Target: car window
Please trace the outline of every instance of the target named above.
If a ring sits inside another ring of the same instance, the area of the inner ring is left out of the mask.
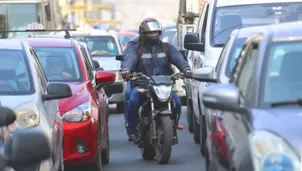
[[[133,35],[120,35],[119,38],[120,42],[121,40],[122,46],[126,46],[128,43],[129,42],[135,39],[135,36]]]
[[[220,73],[221,67],[225,58],[226,58],[227,54],[227,51],[228,53],[230,47],[232,43],[231,39],[229,38],[224,47],[220,55],[218,62],[216,66],[215,71],[217,74],[218,76]]]
[[[230,46],[230,51],[228,55],[227,63],[225,71],[225,74],[229,79],[231,76],[232,71],[235,66],[237,60],[240,55],[241,52],[245,41],[247,39],[245,38],[236,38],[233,43],[231,47]]]
[[[25,52],[20,50],[12,50],[0,49],[0,95],[13,95],[30,94],[34,92],[34,86],[33,88],[32,78],[28,61],[27,56]]]
[[[264,89],[263,98],[265,103],[269,103],[285,101],[301,99],[302,97],[302,79],[300,75],[302,73],[302,69],[301,65],[302,61],[302,48],[301,50],[302,42],[300,41],[298,42],[287,42],[273,43],[269,49],[268,54],[268,58],[267,67],[266,71],[264,75]]]
[[[71,82],[81,82],[82,80],[82,74],[78,59],[78,57],[75,52],[73,48],[53,47],[34,47],[36,53],[49,81]]]
[[[243,98],[247,100],[248,100],[248,92],[250,84],[252,84],[252,78],[254,71],[257,58],[258,54],[258,50],[256,46],[251,45],[247,51],[246,55],[244,57],[240,68],[241,68],[238,75],[237,85]],[[239,60],[238,62],[240,62]]]
[[[37,75],[40,82],[41,90],[43,93],[47,88],[47,78],[44,77],[45,75],[42,67],[37,56],[36,55],[33,50],[30,50],[33,60],[36,70],[38,75]]]
[[[205,36],[207,35],[205,35],[207,23],[208,13],[209,6],[207,2],[204,5],[203,11],[202,14],[199,25],[198,28],[199,26],[198,34],[199,32],[201,42],[204,43],[205,39]]]
[[[84,58],[85,67],[88,73],[89,79],[91,80],[95,79],[94,78],[93,70],[94,70],[90,63],[86,54],[84,51],[84,49],[85,48],[81,47],[81,51],[82,55]]]
[[[114,57],[118,54],[118,50],[117,45],[115,39],[111,36],[75,36],[75,39],[79,41],[84,42],[87,44],[91,56],[106,57]]]
[[[236,29],[240,29],[241,28],[257,26],[275,24],[285,22],[302,20],[302,15],[301,10],[302,2],[286,2],[284,3],[275,3],[255,4],[255,3],[248,5],[229,6],[221,7],[217,7],[213,18],[215,24],[213,29],[212,37],[210,38],[213,45],[217,45],[224,44],[232,31]]]

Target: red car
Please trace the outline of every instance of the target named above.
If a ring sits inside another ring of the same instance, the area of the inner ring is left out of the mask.
[[[129,41],[134,40],[137,36],[138,38],[138,34],[134,32],[126,31],[119,31],[121,32],[117,32],[117,34],[119,38],[120,42],[121,41],[123,48],[124,49],[125,49]]]
[[[73,96],[59,101],[59,110],[63,118],[64,132],[64,164],[68,166],[73,165],[91,164],[96,171],[102,170],[102,163],[105,164],[109,163],[109,143],[108,120],[108,100],[105,92],[103,86],[113,83],[116,77],[115,73],[102,71],[96,71],[87,57],[79,43],[73,39],[51,38],[24,38],[34,49],[41,63],[49,81],[68,83],[72,89],[73,93]]]

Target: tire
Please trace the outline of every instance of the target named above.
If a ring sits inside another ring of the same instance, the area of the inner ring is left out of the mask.
[[[101,153],[102,157],[102,164],[109,164],[110,158],[109,142],[109,131],[107,127],[107,147],[106,148],[102,150],[102,155]]]
[[[199,130],[200,136],[200,151],[203,156],[205,156],[206,152],[206,128],[205,121],[204,123],[205,117],[202,115],[200,115],[199,117],[199,121],[200,125],[199,123],[200,132]]]
[[[187,97],[186,96],[187,110],[187,117],[188,127],[188,131],[191,133],[193,133],[193,129],[192,118],[192,106],[189,98]]]
[[[156,154],[155,155],[155,151],[153,147],[149,148],[143,148],[139,149],[141,150],[141,156],[142,156],[144,160],[153,160]]]
[[[116,109],[117,113],[124,113],[124,108],[125,104],[123,103],[117,103],[116,105]]]
[[[160,122],[158,125],[158,129],[157,127],[159,134],[161,131],[163,135],[162,136],[158,136],[161,141],[157,141],[157,143],[155,144],[156,160],[157,160],[159,164],[166,164],[169,162],[172,150],[173,129],[173,124],[172,120],[170,116],[160,116],[159,120]],[[159,148],[159,144],[162,146],[160,150]],[[163,143],[160,143],[161,142]]]
[[[197,123],[197,118],[195,114],[193,114],[193,139],[196,144],[199,144],[200,142],[200,129],[199,125],[200,126],[198,122]]]
[[[98,150],[96,155],[96,159],[92,164],[91,162],[91,166],[89,170],[94,171],[103,171],[102,166],[102,156],[101,141],[101,134],[100,136],[101,132],[100,125],[98,125],[98,138],[97,136],[98,140],[97,139],[98,143],[98,147],[97,151]]]

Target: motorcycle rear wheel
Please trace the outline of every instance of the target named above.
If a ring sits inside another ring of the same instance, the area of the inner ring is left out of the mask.
[[[155,156],[155,151],[153,147],[149,147],[147,148],[143,148],[139,149],[141,150],[141,156],[142,156],[144,160],[153,160]]]
[[[159,164],[166,164],[169,162],[172,150],[173,129],[173,124],[172,120],[170,116],[160,116],[160,117],[158,121],[160,122],[157,124],[158,140],[156,144],[154,144],[154,146],[156,154],[156,160],[157,160]]]

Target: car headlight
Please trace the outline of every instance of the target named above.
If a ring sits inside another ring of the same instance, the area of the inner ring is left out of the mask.
[[[35,111],[34,111],[31,109],[24,109],[22,110],[17,110],[16,112],[17,118],[16,116],[16,121],[12,124],[8,126],[9,131],[12,132],[16,130],[17,129],[22,129],[35,126],[39,123],[39,118]]]
[[[297,154],[294,150],[285,140],[278,136],[270,132],[266,131],[256,131],[249,135],[251,154],[255,171],[269,171],[273,170],[277,171],[281,170],[292,171],[299,171],[301,163]]]
[[[91,116],[91,102],[86,102],[82,104],[69,111],[62,116],[63,120],[67,121],[68,122],[83,122],[89,120]]]
[[[153,86],[155,92],[159,100],[163,102],[167,101],[171,94],[172,90],[172,86],[160,85],[156,86]]]

